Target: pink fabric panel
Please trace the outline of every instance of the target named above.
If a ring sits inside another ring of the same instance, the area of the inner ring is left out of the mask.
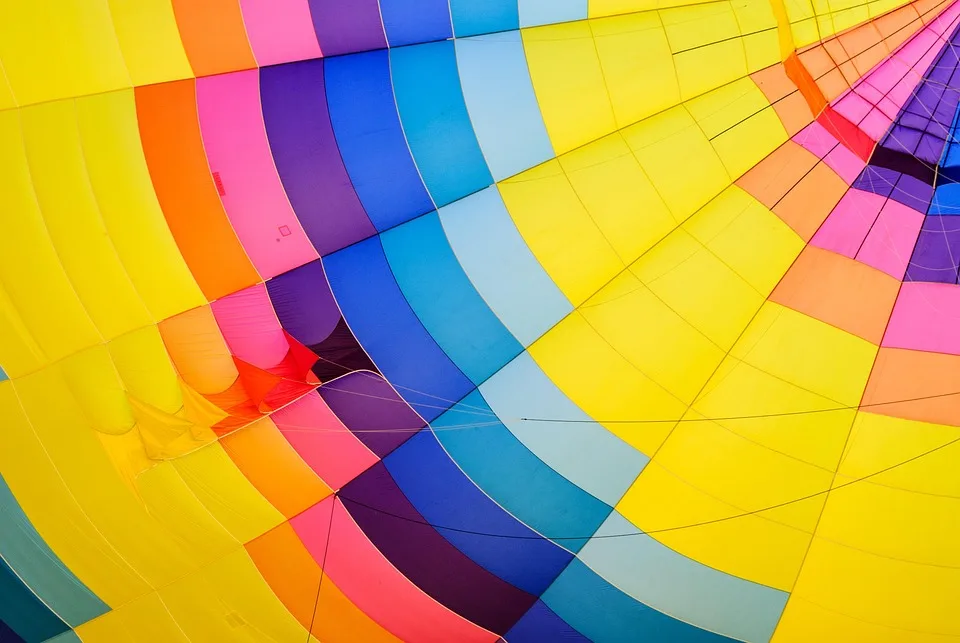
[[[378,458],[348,429],[339,420],[315,390],[271,415],[280,432],[301,457],[326,484],[336,491],[362,472],[377,462]]]
[[[891,124],[893,119],[889,117],[880,109],[874,108],[863,120],[859,125],[860,129],[875,141],[880,140],[887,131]]]
[[[858,260],[882,271],[897,279],[903,278],[924,218],[924,214],[891,199],[885,204],[857,256]]]
[[[322,53],[313,26],[308,0],[239,0],[249,40],[259,66],[263,66],[321,57]]]
[[[268,295],[265,285],[258,284],[213,302],[211,308],[231,353],[240,359],[261,368],[266,369],[278,365],[288,352],[289,347]]]
[[[814,121],[794,136],[793,140],[819,158],[822,159],[840,143],[819,123]]]
[[[258,69],[197,79],[198,110],[202,136],[210,168],[222,189],[221,198],[229,219],[246,251],[263,278],[270,278],[316,259],[318,255],[306,236],[287,198],[272,159],[261,114]]]
[[[825,156],[823,160],[832,169],[849,185],[852,185],[867,164],[845,146],[838,146]]]
[[[841,199],[811,241],[812,245],[852,258],[856,255],[885,202],[885,198],[872,193],[851,188]]]
[[[884,346],[960,355],[960,287],[953,284],[909,282],[903,285],[891,316],[888,328],[883,341]]]
[[[853,123],[859,123],[869,112],[872,106],[866,99],[855,92],[848,92],[835,104],[835,109]]]
[[[340,502],[336,500],[331,527],[329,501],[325,500],[292,519],[290,523],[315,560],[323,560],[329,530],[329,543],[325,564],[326,572],[334,583],[355,605],[383,627],[402,640],[408,641],[444,643],[455,641],[459,643],[491,643],[498,640],[498,635],[488,632],[451,611],[421,590],[391,565],[366,537]]]

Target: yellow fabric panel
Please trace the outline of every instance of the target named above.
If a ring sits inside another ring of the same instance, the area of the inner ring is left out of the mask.
[[[135,421],[129,405],[124,387],[107,347],[102,344],[79,352],[63,360],[59,365],[67,385],[79,405],[84,411],[86,422],[96,431],[113,435],[124,434],[133,427]]]
[[[665,236],[677,223],[645,174],[621,135],[616,133],[562,156],[559,160],[581,203],[623,262],[631,262]],[[594,290],[603,283],[594,284]]]
[[[730,183],[730,178],[709,142],[688,111],[680,105],[623,130],[624,138],[640,162],[641,166],[676,219],[682,221],[704,205]],[[697,176],[697,181],[690,181],[689,176]],[[676,168],[684,168],[684,172],[678,172]]]
[[[49,237],[36,200],[24,150],[18,111],[0,112],[0,208],[5,213],[3,232],[0,236],[0,279],[13,305],[49,360],[57,360],[81,348],[101,342],[99,333],[88,316],[65,274]]]
[[[769,106],[769,102],[750,77],[744,77],[686,102],[685,105],[702,130],[705,136],[712,140],[763,109]]]
[[[626,126],[677,104],[681,100],[671,52],[662,24],[656,11],[589,21],[618,128]]]
[[[77,100],[77,118],[87,172],[103,222],[118,256],[138,293],[155,320],[162,320],[206,302],[181,255],[167,224],[153,188],[140,140],[134,95],[132,89]]]
[[[878,348],[867,341],[800,313],[767,301],[729,355],[765,372],[845,406],[858,406]]]
[[[47,543],[70,570],[98,596],[111,606],[121,604],[149,590],[148,585],[130,566],[81,507],[68,481],[61,475],[20,406],[13,383],[9,381],[0,383],[0,411],[4,420],[3,429],[0,433],[0,470],[32,523]]]
[[[149,515],[121,478],[104,451],[95,433],[85,422],[82,412],[75,402],[58,368],[52,367],[17,380],[15,386],[26,414],[63,480],[85,512],[122,557],[154,587],[171,581],[197,566],[198,560],[179,542],[175,542],[156,520]]]
[[[137,600],[122,606],[80,626],[75,631],[83,643],[116,643],[121,641],[127,643],[193,643],[176,623],[165,605],[156,593],[151,593]]]
[[[649,456],[654,453],[673,424],[671,420],[681,417],[686,406],[624,358],[591,327],[581,312],[577,311],[564,319],[529,348],[530,354],[549,377],[571,400],[597,421],[651,419],[668,421],[639,424],[619,423],[606,423],[606,428]],[[625,294],[633,286],[624,279],[618,279],[604,292],[611,297]]]
[[[9,83],[1,59],[0,62],[0,110],[4,110],[16,107],[17,103]]]
[[[662,8],[695,4],[702,4],[702,0],[588,0],[588,16],[592,18],[649,11]]]
[[[616,122],[608,94],[590,25],[586,20],[532,28],[522,30],[523,42],[532,82],[548,134],[558,155],[610,133],[616,128]]]
[[[746,75],[747,71],[744,49],[740,37],[740,29],[730,4],[724,2],[668,9],[660,11],[674,58],[681,96],[685,100]]]
[[[170,0],[107,0],[114,25],[117,39],[133,85],[137,86],[187,78],[193,76],[179,33],[172,5]]]
[[[680,229],[672,234],[631,267],[632,272],[647,286],[656,297],[694,328],[698,330],[721,354],[693,392],[693,397],[723,356],[728,351],[764,301],[764,295],[757,291],[686,231]],[[631,325],[643,324],[643,317],[634,317]],[[692,395],[686,402],[693,402]],[[625,324],[632,318],[625,318]]]
[[[718,155],[731,177],[739,178],[776,149],[789,138],[779,117],[773,107],[766,107],[713,138],[711,142]]]
[[[754,445],[710,423],[685,422],[678,426],[655,459],[644,470],[616,508],[626,518],[675,551],[709,566],[739,577],[780,589],[789,590],[799,570],[824,499],[819,496],[753,515],[742,514],[812,494],[829,487],[831,474]],[[655,531],[707,522],[711,524],[670,531]]]
[[[312,636],[308,640],[306,630],[284,606],[270,588],[242,547],[236,547],[228,554],[202,570],[160,591],[164,603],[192,642],[247,641],[253,642],[316,641]]]
[[[51,100],[113,90],[129,85],[130,81],[115,33],[107,0],[60,0],[56,2],[38,2],[34,0],[8,0],[0,4],[0,58],[17,102],[21,106]]]
[[[218,443],[213,443],[172,461],[173,465],[199,500],[222,526],[239,542],[245,543],[262,534],[283,522],[284,518],[250,483],[233,463]]]
[[[0,366],[9,377],[16,377],[20,375],[40,368],[47,360],[42,350],[19,314],[0,280]]]
[[[955,544],[960,536],[957,507],[960,482],[956,474],[957,446],[950,446],[899,467],[853,484],[857,480],[958,439],[960,429],[861,412],[858,417],[836,484],[850,484],[831,492],[817,534],[796,588],[796,600],[791,599],[784,617],[783,630],[774,640],[799,641],[829,626],[848,640],[909,641],[940,641],[934,632],[955,637],[960,634],[960,619],[953,608],[953,598],[960,589],[960,560]]]
[[[621,275],[582,307],[580,313],[603,340],[636,369],[659,385],[685,407],[692,402],[699,390],[723,357],[724,352],[671,305],[645,284],[642,276],[631,270]],[[655,254],[664,245],[674,245],[665,241],[650,253]],[[648,411],[637,417],[659,417]]]
[[[183,406],[183,400],[179,383],[156,326],[148,326],[116,339],[109,343],[109,351],[127,391],[137,399],[170,414],[177,413]]]
[[[559,161],[552,160],[500,183],[499,188],[505,204],[525,242],[564,294],[576,305],[580,303],[624,267],[610,242],[585,208],[567,177]]]
[[[777,216],[749,194],[733,184],[683,224],[684,230],[711,250],[716,256],[765,297],[772,291],[804,247],[804,241]]]
[[[88,313],[103,336],[110,339],[149,323],[152,319],[125,272],[101,218],[86,171],[79,135],[74,101],[61,101],[23,109],[21,113],[23,134],[32,181],[43,218],[62,265]]]

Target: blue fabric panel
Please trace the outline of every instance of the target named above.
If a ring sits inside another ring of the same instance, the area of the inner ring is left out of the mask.
[[[523,617],[507,634],[505,638],[510,643],[552,643],[556,642],[589,643],[589,641],[554,613],[541,601],[537,601]]]
[[[618,513],[612,513],[593,539],[579,553],[580,559],[609,582],[642,603],[702,628],[744,641],[766,641],[771,638],[789,597],[786,592],[740,578],[715,569],[682,555],[642,532]],[[623,537],[602,537],[616,534],[637,534]]]
[[[387,35],[389,46],[394,47],[446,39],[452,37],[451,22],[447,0],[380,0],[381,15]]]
[[[328,107],[338,146],[351,181],[371,221],[381,231],[434,209],[414,162],[401,126],[392,88],[388,52],[382,50],[371,52],[324,59],[324,66]]]
[[[545,271],[527,246],[506,209],[495,185],[440,209],[439,216],[449,242],[461,266],[478,292],[511,333],[525,346],[529,346],[551,327],[572,311],[573,307]]]
[[[562,619],[595,643],[634,643],[639,640],[648,643],[717,643],[734,641],[729,638],[700,629],[655,610],[634,600],[605,581],[578,560],[574,560],[542,597],[543,602]]]
[[[498,536],[464,533],[447,529],[438,529],[439,533],[461,551],[485,569],[520,589],[535,595],[545,590],[572,558],[571,554],[535,533],[507,513],[472,483],[449,457],[430,430],[424,430],[399,447],[384,460],[385,466],[404,494],[428,523],[437,525]]]
[[[381,239],[385,253],[402,292],[426,329],[457,366],[476,384],[484,381],[524,349],[507,330],[478,294],[463,271],[448,243],[436,212],[401,225],[381,235]]]
[[[471,390],[473,385],[450,360],[426,331],[399,289],[384,255],[379,237],[373,237],[324,258],[324,266],[335,297],[350,327],[361,344],[387,379],[425,420],[432,420]]]
[[[24,513],[4,480],[0,476],[0,558],[8,562],[26,584],[30,586],[37,595],[70,625],[76,627],[109,611],[109,607],[104,603],[76,577],[48,546]]]
[[[550,159],[555,155],[546,130],[530,78],[522,41],[519,30],[457,40],[455,44],[463,94],[475,132],[493,177],[499,181],[524,171]]]
[[[578,486],[611,506],[615,506],[648,462],[646,456],[594,421],[564,395],[525,351],[478,389],[490,406],[519,440],[550,467]],[[538,418],[546,421],[529,421],[520,418]]]
[[[0,369],[0,381],[3,381],[8,379],[7,375],[1,367]]]
[[[464,101],[459,78],[453,41],[444,41],[390,49],[391,70],[396,100],[404,130],[418,168],[434,201],[438,206],[447,204],[490,185],[493,181],[476,138]]]
[[[611,512],[611,508],[574,485],[546,465],[526,448],[499,421],[492,425],[468,428],[464,425],[490,421],[484,414],[492,412],[478,392],[474,391],[433,423],[437,437],[460,468],[488,495],[511,514],[544,536],[571,551],[577,552],[596,531]]]
[[[519,23],[518,4],[517,0],[450,0],[451,13],[456,37],[462,37],[518,29]]]
[[[587,9],[587,0],[518,0],[520,27],[526,27],[535,26],[586,19],[588,14]]]
[[[14,632],[27,643],[40,643],[70,629],[67,625],[45,606],[29,588],[17,577],[4,560],[0,559],[0,619]]]

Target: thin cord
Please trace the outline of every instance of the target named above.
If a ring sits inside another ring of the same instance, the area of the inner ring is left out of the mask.
[[[325,573],[324,569],[330,543],[333,523],[338,492],[334,492],[331,502],[331,509],[324,549],[323,558],[320,564],[320,576],[309,627],[307,631],[306,643],[310,643],[313,631],[321,593],[322,583]]]
[[[808,500],[854,485],[918,460],[960,442],[960,436],[945,443],[907,459],[866,475],[829,488],[800,497],[757,509],[736,514],[730,516],[677,526],[648,530],[640,530],[634,532],[594,535],[568,536],[534,536],[485,532],[436,524],[401,515],[349,498],[341,496],[342,501],[352,503],[378,513],[412,523],[431,527],[435,529],[477,536],[517,540],[540,540],[545,539],[553,541],[602,539],[612,539],[678,531],[721,523],[766,512]]]

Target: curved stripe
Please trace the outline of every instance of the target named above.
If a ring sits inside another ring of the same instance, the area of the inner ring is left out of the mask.
[[[578,555],[580,559],[608,582],[645,605],[693,625],[743,641],[769,641],[790,594],[718,571],[672,550],[639,530],[615,511]],[[637,534],[624,537],[602,538],[612,534]]]
[[[384,252],[403,295],[422,324],[459,369],[475,383],[484,381],[522,351],[522,347],[492,312],[470,283],[447,242],[437,213],[431,213],[392,229],[380,236]]]
[[[260,90],[264,120],[274,160],[285,190],[296,215],[314,246],[322,256],[374,234],[375,230],[365,212],[345,170],[335,138],[327,109],[323,60],[310,60],[260,70]]]
[[[435,209],[414,162],[401,125],[392,87],[389,56],[386,50],[328,59],[324,61],[327,99],[331,120],[342,159],[355,189],[369,217],[379,230],[383,230]]]
[[[518,0],[519,27],[528,27],[580,20],[587,18],[588,12],[588,0]]]
[[[481,394],[503,423],[534,454],[550,467],[587,492],[611,506],[619,501],[649,460],[646,456],[595,422],[562,393],[525,351],[480,387]]]
[[[471,480],[490,497],[519,520],[567,550],[575,552],[581,548],[611,512],[612,508],[581,490],[542,462],[499,422],[487,422],[481,413],[492,413],[478,391],[474,392],[432,423],[436,437],[450,456]],[[480,422],[488,425],[470,427]]]
[[[193,0],[171,0],[182,41],[195,76],[199,77],[252,68],[257,66],[247,38],[240,6],[238,0],[207,0],[198,3]]]
[[[380,0],[380,11],[390,47],[395,47],[438,40],[444,40],[452,36],[452,31],[448,0]]]
[[[514,627],[509,631],[504,638],[512,643],[541,643],[557,641],[567,641],[581,643],[589,643],[589,641],[545,605],[542,601],[538,600],[534,605]]]
[[[313,27],[308,0],[239,0],[248,38],[259,67],[294,61],[316,58],[322,55]]]
[[[22,582],[37,594],[47,606],[71,626],[75,627],[108,611],[109,607],[87,588],[60,559],[36,530],[17,502],[5,481],[0,478],[0,559],[12,568]]]
[[[344,488],[339,497],[350,514],[371,541],[396,568],[429,595],[479,626],[501,635],[508,631],[535,601],[535,597],[513,586],[475,563],[432,528],[397,486],[384,465],[380,462]]]
[[[493,180],[478,143],[466,107],[461,89],[454,45],[450,40],[390,49],[390,66],[396,100],[403,128],[418,168],[435,203],[440,207],[490,185]]]
[[[457,62],[463,94],[473,127],[487,164],[494,179],[498,181],[519,173],[554,157],[554,152],[545,128],[531,81],[519,30],[455,40]]]
[[[488,0],[483,3],[478,3],[471,0],[450,0],[450,9],[455,33],[458,38],[462,37],[510,30],[519,28],[518,0]]]
[[[149,171],[163,213],[181,253],[207,299],[212,300],[258,282],[259,277],[230,225],[208,167],[199,125],[195,80],[136,88],[135,93],[140,134]]]
[[[639,639],[656,643],[717,643],[734,640],[729,638],[700,629],[670,617],[638,602],[609,584],[578,560],[574,560],[542,597],[543,602],[562,619],[595,643],[630,643]]]
[[[430,523],[467,531],[492,533],[516,538],[493,537],[442,529],[438,530],[443,537],[485,569],[526,592],[537,596],[543,592],[571,559],[571,554],[535,533],[501,508],[469,480],[450,458],[431,431],[423,431],[412,438],[384,459],[384,464],[400,490],[418,512]],[[429,470],[429,476],[422,475]]]
[[[551,280],[530,251],[510,217],[496,187],[492,186],[438,210],[439,216],[449,243],[462,269],[490,308],[507,328],[524,346],[528,346],[572,310],[571,304]]]
[[[339,0],[309,0],[314,28],[325,56],[332,56],[384,47],[386,43],[377,0],[353,0],[346,2]]]
[[[271,156],[261,113],[258,72],[252,70],[199,79],[197,83],[197,103],[202,136],[211,172],[219,179],[221,198],[230,221],[246,251],[262,276],[268,278],[317,258],[317,254],[307,238],[285,194]]]
[[[448,357],[428,333],[404,297],[388,265],[379,238],[371,238],[333,254],[324,260],[334,294],[349,325],[370,356],[389,381],[398,388],[400,393],[425,420],[432,420],[473,388],[471,383]]]
[[[481,628],[435,601],[389,563],[371,542],[338,500],[331,516],[327,501],[317,505],[292,520],[291,524],[315,560],[326,560],[324,570],[352,601],[373,619],[404,641],[444,643],[450,641],[469,643],[494,642],[498,636]]]

